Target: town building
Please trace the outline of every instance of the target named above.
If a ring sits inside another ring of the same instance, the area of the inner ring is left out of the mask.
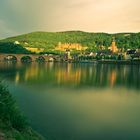
[[[15,45],[19,45],[21,43],[19,41],[15,41],[14,43]]]
[[[36,53],[40,53],[44,51],[44,48],[37,48],[25,47],[25,49],[31,52]]]

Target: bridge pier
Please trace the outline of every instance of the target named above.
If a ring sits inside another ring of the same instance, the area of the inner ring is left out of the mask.
[[[4,61],[4,58],[1,54],[0,57],[0,61]]]

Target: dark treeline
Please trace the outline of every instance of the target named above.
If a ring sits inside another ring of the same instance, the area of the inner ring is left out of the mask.
[[[23,46],[19,44],[15,44],[12,42],[0,42],[0,53],[11,53],[20,54],[21,53],[25,54],[32,53],[30,52],[24,48],[23,47]]]

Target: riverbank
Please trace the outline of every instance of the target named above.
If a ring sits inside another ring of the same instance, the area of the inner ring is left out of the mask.
[[[15,101],[7,89],[0,82],[0,140],[44,140],[44,138],[39,134],[32,129],[29,124],[27,120],[19,110],[17,106]]]
[[[25,62],[21,61],[22,62],[23,64],[38,63],[53,63],[51,62],[58,63],[83,63],[98,64],[112,64],[127,65],[140,65],[140,59],[125,60],[118,60],[106,59],[96,60],[98,59],[95,59],[91,60],[73,60],[59,61],[41,61],[43,62],[39,61],[41,62],[35,61],[23,61]],[[20,61],[1,61],[0,62],[6,62],[19,63]]]
[[[140,60],[98,60],[97,63],[102,64],[117,64],[122,65],[120,64],[125,65],[140,65]]]
[[[90,60],[92,61],[86,60],[82,60],[84,61],[76,61],[71,63],[84,63],[97,64],[117,64],[122,65],[120,64],[125,65],[140,65],[140,60]]]
[[[0,122],[0,140],[44,140],[44,139],[41,135],[34,131],[31,127],[27,127],[25,130],[19,131],[12,127],[7,126],[7,124],[5,124],[1,119]]]

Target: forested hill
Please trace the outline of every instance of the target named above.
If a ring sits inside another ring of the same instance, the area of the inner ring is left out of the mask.
[[[140,48],[140,33],[120,33],[116,34],[98,33],[92,33],[77,31],[69,31],[65,32],[35,32],[18,36],[5,39],[0,41],[1,42],[10,42],[19,41],[22,46],[33,47],[41,48],[45,48],[46,51],[54,48],[59,42],[64,43],[79,43],[84,46],[86,46],[90,49],[96,50],[102,45],[106,47],[110,46],[112,39],[112,37],[115,37],[117,45],[120,48]]]

